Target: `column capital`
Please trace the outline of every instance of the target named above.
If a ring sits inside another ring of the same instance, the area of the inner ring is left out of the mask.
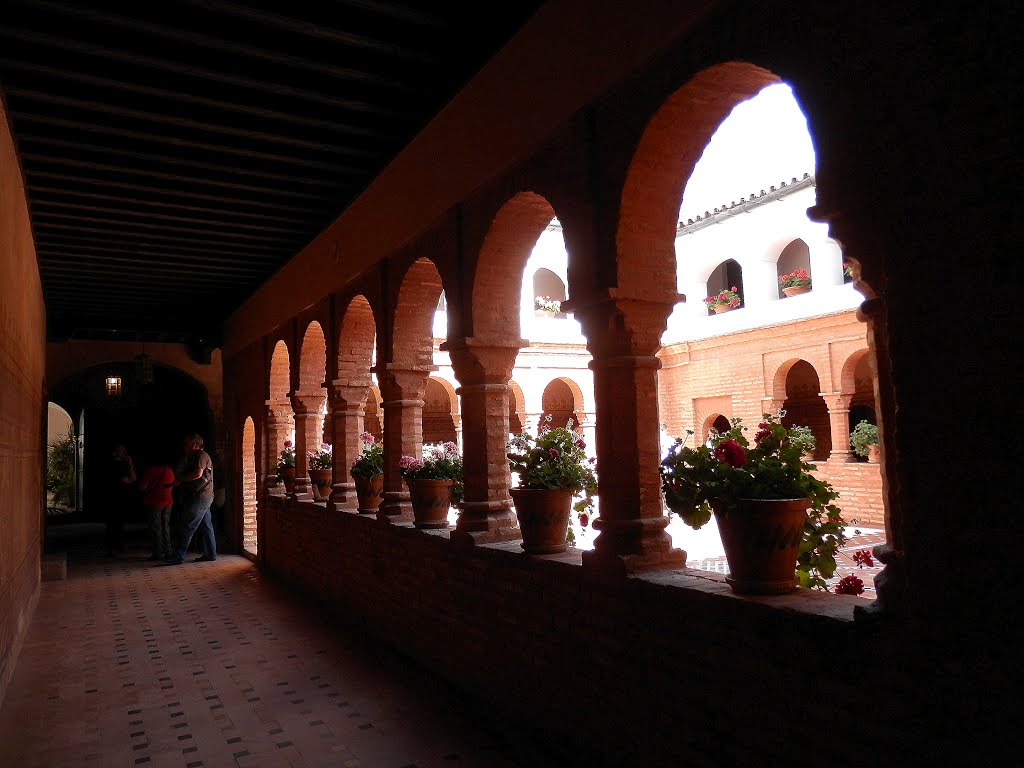
[[[508,385],[519,350],[530,343],[523,339],[510,340],[503,338],[468,337],[442,343],[440,350],[448,352],[457,378],[463,386],[490,384]]]
[[[589,351],[597,359],[612,357],[653,357],[661,347],[661,339],[666,327],[668,318],[676,304],[686,297],[673,291],[653,291],[642,296],[628,294],[617,288],[611,288],[606,291],[562,304],[564,308],[573,312],[583,327]]]
[[[367,378],[366,381],[354,383],[342,380],[333,380],[327,389],[328,395],[332,408],[336,409],[347,404],[364,403],[371,383]]]
[[[323,389],[318,392],[303,392],[297,391],[291,394],[291,401],[293,410],[296,415],[314,413],[319,413],[327,393]]]
[[[830,411],[848,411],[853,397],[853,393],[840,393],[834,392],[832,393],[820,392],[819,395],[823,400]]]

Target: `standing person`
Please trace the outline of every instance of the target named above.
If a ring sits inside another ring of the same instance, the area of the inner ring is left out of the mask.
[[[177,548],[165,562],[176,565],[184,562],[194,534],[199,530],[204,552],[195,562],[216,560],[216,541],[210,512],[214,496],[213,470],[211,457],[203,450],[204,441],[200,435],[194,434],[185,438],[184,444],[186,454],[175,480],[179,490],[182,516],[178,533]]]
[[[123,444],[116,444],[113,449],[107,475],[106,524],[106,543],[108,556],[113,556],[124,548],[124,525],[130,513],[134,508],[136,499],[135,486],[137,478],[132,458]]]
[[[172,545],[170,519],[173,502],[172,493],[175,477],[173,470],[167,463],[156,461],[144,470],[138,484],[143,495],[142,502],[146,512],[152,536],[152,553],[149,560],[163,560],[173,556],[175,549]]]

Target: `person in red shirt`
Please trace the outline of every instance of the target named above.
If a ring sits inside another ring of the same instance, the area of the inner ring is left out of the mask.
[[[158,461],[148,466],[143,472],[138,484],[143,496],[142,500],[152,534],[152,554],[149,560],[162,560],[173,555],[170,526],[170,520],[173,503],[172,490],[175,478],[173,470],[169,464]]]

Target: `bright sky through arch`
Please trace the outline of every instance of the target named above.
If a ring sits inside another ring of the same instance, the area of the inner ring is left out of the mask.
[[[815,173],[815,156],[805,117],[786,83],[767,86],[754,97],[737,105],[711,138],[685,187],[679,218],[684,221],[751,194],[796,177]]]

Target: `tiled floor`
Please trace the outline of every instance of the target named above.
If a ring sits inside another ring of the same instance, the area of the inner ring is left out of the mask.
[[[265,767],[428,768],[453,766],[538,768],[559,762],[510,743],[516,729],[476,721],[473,706],[423,670],[337,626],[331,626],[316,611],[263,576],[247,559],[223,555],[215,562],[167,566],[146,561],[142,549],[116,559],[103,557],[98,546],[70,553],[67,580],[43,582],[39,605],[0,713],[0,765],[13,767],[124,766],[195,768]]]

